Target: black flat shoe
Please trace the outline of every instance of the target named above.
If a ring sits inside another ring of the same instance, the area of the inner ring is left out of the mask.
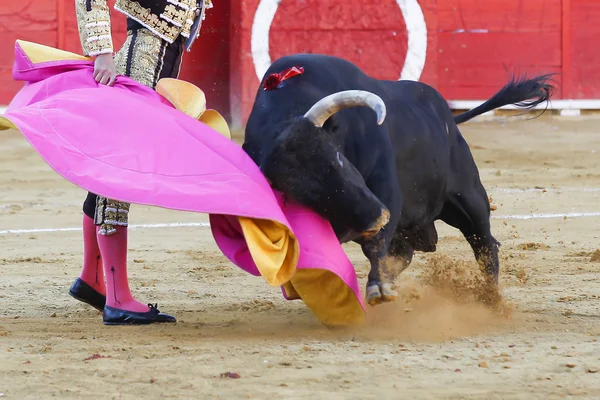
[[[70,288],[69,293],[72,297],[78,300],[88,304],[100,311],[104,310],[106,301],[106,297],[94,289],[80,278],[77,278]]]
[[[103,321],[105,325],[144,325],[154,323],[172,323],[176,322],[176,318],[168,314],[162,313],[158,310],[157,305],[147,304],[151,309],[147,312],[136,312],[123,310],[108,306],[105,306],[103,314]]]

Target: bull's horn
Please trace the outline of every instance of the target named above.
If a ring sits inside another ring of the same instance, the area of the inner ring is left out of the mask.
[[[386,106],[382,99],[378,96],[370,92],[358,90],[348,90],[335,93],[325,97],[320,100],[309,109],[304,116],[317,127],[321,128],[331,116],[343,109],[356,106],[365,106],[369,107],[375,111],[377,115],[377,122],[379,126],[384,122],[386,114]]]

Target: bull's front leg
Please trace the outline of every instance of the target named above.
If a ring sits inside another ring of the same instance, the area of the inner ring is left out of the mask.
[[[367,291],[367,302],[372,306],[387,302],[392,302],[398,297],[398,293],[394,289],[394,283],[398,275],[407,266],[410,261],[404,262],[406,260],[398,259],[390,253],[390,246],[392,241],[393,233],[391,234],[384,230],[374,237],[361,242],[363,252],[370,262],[371,268],[368,276]]]
[[[390,220],[378,233],[371,237],[364,237],[360,242],[364,255],[369,259],[371,267],[368,277],[366,295],[368,303],[372,306],[386,302],[392,302],[398,297],[398,293],[393,289],[396,278],[403,268],[397,269],[398,265],[395,259],[395,236],[400,219],[402,207],[402,198],[400,188],[395,174],[390,172],[395,163],[392,154],[384,154],[379,159],[380,163],[374,170],[381,172],[371,176],[367,183],[370,190],[387,208],[390,212]]]

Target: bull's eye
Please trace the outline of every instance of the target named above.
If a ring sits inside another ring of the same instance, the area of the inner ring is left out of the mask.
[[[339,164],[339,165],[343,167],[343,165],[344,165],[342,156],[338,151],[337,154],[337,160]]]

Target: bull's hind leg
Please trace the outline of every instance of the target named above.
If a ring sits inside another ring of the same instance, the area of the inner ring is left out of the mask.
[[[449,198],[440,214],[439,219],[460,230],[472,248],[477,261],[484,269],[489,279],[494,283],[498,283],[499,266],[498,253],[499,243],[492,235],[490,221],[490,208],[486,193],[482,186],[474,190],[458,193]]]

